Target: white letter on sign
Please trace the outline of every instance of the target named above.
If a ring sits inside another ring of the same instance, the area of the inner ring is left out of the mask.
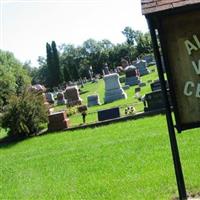
[[[197,86],[196,93],[196,97],[199,98],[200,98],[200,83],[198,83]]]
[[[196,50],[194,51],[198,50],[198,48],[188,40],[186,40],[185,43],[185,45],[187,49],[189,55],[191,55],[192,50]]]
[[[192,95],[192,91],[189,91],[189,86],[194,87],[194,83],[191,81],[187,81],[184,88],[184,94],[187,96],[191,96]]]
[[[196,35],[193,35],[193,37],[198,47],[199,49],[200,47],[200,42]]]
[[[195,64],[195,61],[192,61],[192,64],[197,75],[200,75],[200,59],[198,62],[198,66],[196,62]]]

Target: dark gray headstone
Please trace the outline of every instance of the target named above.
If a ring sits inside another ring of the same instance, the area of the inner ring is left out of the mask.
[[[98,121],[102,121],[112,119],[119,118],[120,116],[120,114],[119,107],[115,107],[117,108],[113,108],[104,110],[98,111]]]
[[[145,106],[144,110],[145,112],[148,111],[156,110],[160,109],[165,108],[165,107],[162,91],[160,90],[156,90],[158,91],[154,91],[145,95],[144,100],[144,108]],[[171,104],[170,95],[168,90],[168,97],[170,101],[170,105]]]
[[[152,91],[161,90],[161,87],[160,80],[158,80],[154,81],[154,82],[150,84],[151,88]],[[166,85],[167,90],[169,88],[168,83],[169,82],[165,81]]]
[[[157,90],[159,91],[154,91],[145,95],[144,102],[144,107],[145,105],[144,111],[148,111],[157,110],[165,107],[163,97],[161,90]]]
[[[154,82],[150,84],[151,88],[152,91],[161,90],[161,85],[159,80],[158,80],[154,81]]]
[[[141,87],[145,87],[146,85],[146,83],[142,82],[138,85]]]

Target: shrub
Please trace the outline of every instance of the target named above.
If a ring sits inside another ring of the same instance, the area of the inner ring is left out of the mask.
[[[2,118],[2,127],[5,128],[9,129],[8,134],[14,136],[26,136],[30,135],[39,131],[41,124],[47,122],[47,109],[44,104],[44,98],[42,94],[40,93],[32,92],[25,90],[23,93],[18,96],[12,96],[10,99],[8,106],[7,106]]]
[[[67,106],[67,112],[66,110],[67,116],[68,117],[69,117],[75,114],[76,114],[77,110],[77,107],[75,106]]]

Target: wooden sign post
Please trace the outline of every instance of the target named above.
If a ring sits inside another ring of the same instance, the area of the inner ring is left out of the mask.
[[[187,199],[187,197],[178,148],[174,126],[178,132],[188,129],[200,127],[200,25],[200,0],[142,0],[142,11],[148,22],[153,44],[154,51],[162,90],[164,96],[166,108],[166,115],[170,141],[179,195],[180,199]],[[161,52],[164,59],[164,64],[166,71],[175,118],[175,126],[172,118],[172,114],[169,102],[167,96],[167,92],[161,58]]]

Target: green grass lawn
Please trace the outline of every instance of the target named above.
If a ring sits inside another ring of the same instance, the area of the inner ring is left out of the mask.
[[[139,86],[132,86],[127,90],[125,90],[125,91],[127,95],[127,99],[121,99],[110,103],[104,104],[103,105],[104,99],[104,81],[105,80],[101,79],[96,83],[90,83],[90,82],[85,84],[83,90],[82,88],[83,94],[81,94],[81,98],[83,99],[83,104],[87,104],[87,96],[94,94],[98,94],[100,98],[102,105],[100,106],[89,107],[88,110],[88,115],[85,122],[89,123],[97,121],[97,111],[114,107],[119,107],[123,106],[120,110],[121,116],[125,115],[124,112],[124,107],[126,105],[133,105],[138,113],[144,110],[144,108],[143,103],[138,101],[139,100],[135,98],[135,88]],[[152,66],[148,68],[151,70],[153,69],[156,71],[149,74],[141,77],[141,81],[146,83],[147,84],[145,87],[141,87],[141,95],[143,95],[151,91],[150,84],[147,83],[148,79],[149,80],[155,81],[154,80],[158,79],[157,71],[156,70],[156,66]],[[72,126],[81,124],[82,122],[82,117],[80,113],[75,114],[77,115],[73,115],[69,117]],[[56,111],[63,110],[67,110],[65,105],[61,106],[57,106],[53,109]],[[124,85],[124,83],[121,84]]]
[[[97,128],[57,133],[33,138],[14,144],[1,146],[0,151],[0,199],[18,199],[22,200],[33,199],[63,199],[80,200],[84,199],[91,200],[98,200],[109,199],[120,200],[124,199],[137,200],[143,199],[148,200],[164,200],[171,199],[177,195],[177,190],[166,124],[164,115],[118,123]],[[194,129],[177,135],[184,172],[187,191],[194,192],[200,191],[200,138],[199,129]]]

